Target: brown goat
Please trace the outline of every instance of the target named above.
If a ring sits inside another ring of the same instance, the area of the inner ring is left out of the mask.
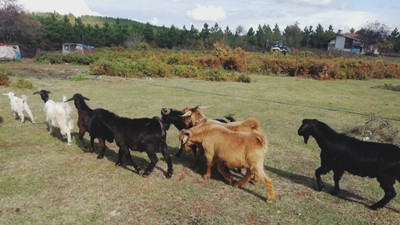
[[[190,129],[185,129],[180,132],[179,139],[187,152],[191,151],[191,145],[197,144],[202,146],[207,160],[207,171],[203,176],[204,179],[209,179],[211,175],[211,169],[214,163],[218,160],[218,170],[229,184],[232,184],[233,180],[224,170],[225,166],[231,168],[247,168],[246,175],[233,186],[239,187],[250,181],[252,173],[261,180],[266,188],[267,195],[266,200],[270,204],[274,198],[274,192],[271,179],[264,173],[264,161],[267,151],[267,142],[264,136],[257,132],[235,132],[219,125],[203,124],[194,127]]]

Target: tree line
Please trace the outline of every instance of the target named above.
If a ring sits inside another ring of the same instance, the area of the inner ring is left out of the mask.
[[[98,47],[104,47],[123,46],[123,47],[144,49],[153,47],[158,48],[193,49],[197,50],[212,49],[215,42],[220,42],[232,48],[239,47],[248,51],[266,51],[275,40],[284,40],[287,46],[294,48],[306,48],[327,49],[328,41],[335,37],[339,30],[335,32],[331,24],[326,30],[320,23],[316,27],[308,26],[301,29],[298,23],[286,26],[283,30],[276,24],[272,26],[264,24],[259,26],[255,29],[251,27],[246,31],[243,26],[238,26],[233,30],[229,27],[222,28],[216,23],[211,26],[205,22],[202,28],[198,29],[191,24],[190,28],[185,26],[181,29],[174,26],[168,27],[161,27],[125,19],[89,16],[75,17],[71,14],[63,16],[56,13],[36,14],[25,12],[16,4],[17,0],[0,0],[0,42],[7,44],[19,44],[21,49],[39,49],[47,51],[60,50],[62,43],[69,42],[81,43]],[[357,33],[366,43],[379,44],[379,48],[385,51],[400,51],[400,34],[397,27],[391,32],[385,24],[376,22],[368,24],[359,30],[350,29],[350,33]]]

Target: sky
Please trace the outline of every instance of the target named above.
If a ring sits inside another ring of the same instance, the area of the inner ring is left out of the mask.
[[[129,19],[145,23],[148,22],[153,25],[171,27],[171,25],[180,28],[184,26],[189,29],[192,24],[200,31],[205,22],[213,27],[216,22],[223,30],[228,26],[233,33],[239,25],[247,30],[251,27],[257,29],[258,25],[269,25],[273,28],[277,23],[282,32],[286,26],[297,23],[301,29],[310,25],[315,28],[320,23],[326,30],[331,24],[335,32],[339,29],[346,33],[352,28],[357,30],[377,21],[388,26],[391,31],[396,27],[400,30],[400,0],[394,0],[268,0],[218,0],[212,1],[204,0],[89,0],[17,0],[17,4],[21,5],[27,12],[56,12],[60,14],[67,14],[71,13],[76,16],[89,15]]]

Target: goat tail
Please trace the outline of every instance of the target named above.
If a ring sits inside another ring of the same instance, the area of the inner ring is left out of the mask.
[[[260,123],[257,120],[253,119],[248,119],[244,121],[243,120],[243,125],[249,127],[254,130],[257,131],[258,131],[260,127]]]

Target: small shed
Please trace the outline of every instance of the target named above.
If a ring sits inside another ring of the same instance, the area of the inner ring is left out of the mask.
[[[352,33],[348,33],[344,34],[338,33],[335,38],[329,40],[328,46],[328,50],[334,49],[347,52],[358,53],[363,54],[368,53],[379,54],[378,49],[372,44],[368,44],[363,41],[359,35]]]
[[[62,53],[64,54],[77,53],[86,54],[90,54],[94,52],[94,46],[86,45],[79,43],[63,43],[62,46]]]
[[[0,60],[21,60],[21,56],[19,46],[17,45],[6,45],[2,43],[0,43]]]

